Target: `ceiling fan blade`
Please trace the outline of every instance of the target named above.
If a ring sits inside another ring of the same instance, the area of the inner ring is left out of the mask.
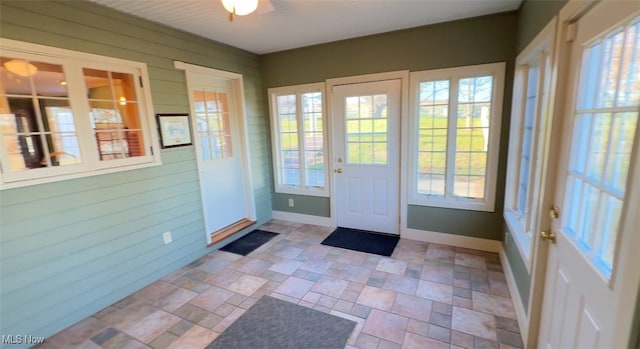
[[[276,9],[273,5],[270,0],[259,0],[258,8],[257,9],[256,13],[260,15],[265,14],[267,14],[274,11]]]

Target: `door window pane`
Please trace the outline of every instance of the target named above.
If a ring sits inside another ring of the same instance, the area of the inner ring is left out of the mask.
[[[625,199],[627,179],[638,118],[640,76],[638,69],[640,62],[638,35],[640,17],[603,35],[584,50],[578,89],[578,99],[573,131],[568,183],[565,192],[567,213],[563,226],[573,237],[582,251],[600,272],[609,277],[612,270],[619,225]]]
[[[350,164],[365,165],[387,165],[387,139],[388,135],[387,124],[387,95],[383,94],[377,95],[353,96],[345,98],[346,132],[346,137],[347,161]]]
[[[232,156],[231,132],[227,96],[226,92],[220,92],[200,90],[193,91],[194,108],[196,115],[200,149],[202,160],[208,160],[219,159]]]

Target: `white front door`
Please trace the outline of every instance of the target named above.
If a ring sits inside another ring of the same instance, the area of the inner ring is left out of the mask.
[[[188,73],[193,129],[198,166],[206,231],[209,239],[212,233],[244,219],[250,217],[247,201],[246,174],[243,161],[243,144],[240,130],[241,126],[241,115],[237,101],[236,92],[232,85],[232,80],[209,75]]]
[[[335,86],[333,90],[333,125],[335,141],[334,158],[335,197],[337,226],[395,234],[399,234],[399,175],[401,95],[401,80],[396,80],[381,81]]]
[[[539,343],[542,348],[624,348],[628,346],[634,307],[640,278],[639,237],[640,217],[640,155],[638,147],[638,113],[640,102],[640,1],[602,1],[587,11],[567,31],[571,40],[569,86],[564,115],[563,140],[557,178],[555,201],[560,208],[560,215],[552,225],[557,241],[549,250]]]

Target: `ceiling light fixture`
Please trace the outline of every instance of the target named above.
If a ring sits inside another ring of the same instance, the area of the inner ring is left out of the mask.
[[[35,75],[37,71],[37,67],[32,64],[25,62],[27,61],[17,59],[13,59],[8,61],[4,62],[4,67],[10,72],[20,76],[25,77]]]
[[[258,4],[258,0],[221,0],[224,7],[229,13],[229,20],[232,22],[236,15],[247,15],[253,12],[257,9]]]

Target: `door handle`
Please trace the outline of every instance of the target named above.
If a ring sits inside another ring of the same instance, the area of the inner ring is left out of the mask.
[[[343,172],[344,171],[340,168],[336,169],[335,168],[334,172],[339,174]]]
[[[555,244],[556,242],[556,234],[552,232],[542,231],[541,231],[539,235],[543,240],[547,240]]]

